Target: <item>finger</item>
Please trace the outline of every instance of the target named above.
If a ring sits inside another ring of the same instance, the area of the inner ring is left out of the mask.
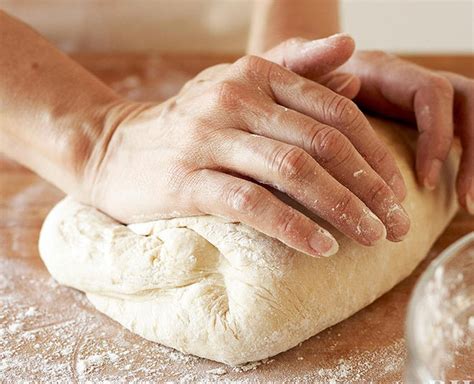
[[[455,129],[461,140],[462,148],[462,156],[457,181],[457,191],[460,204],[471,214],[474,214],[474,81],[463,76],[447,72],[440,73],[449,80],[454,88],[454,119]]]
[[[453,134],[453,98],[454,94],[453,89],[448,80],[440,76],[434,77],[426,77],[427,83],[417,89],[414,98],[413,103],[418,129],[420,133],[417,144],[416,166],[418,178],[427,189],[434,189],[438,183],[442,166],[447,157],[452,144]]]
[[[387,229],[387,239],[394,241],[398,241],[404,238],[409,229],[410,221],[405,211],[388,185],[370,166],[358,152],[347,138],[337,130],[292,110],[286,110],[278,106],[270,105],[260,110],[257,104],[253,102],[254,114],[241,114],[242,121],[248,131],[258,135],[263,136],[301,148],[314,158],[327,171],[338,181],[363,201],[367,207],[379,217]],[[260,117],[257,125],[255,121],[255,111]],[[252,107],[249,100],[248,108]]]
[[[345,34],[337,34],[327,38],[315,40],[308,40],[300,38],[295,38],[287,40],[263,54],[264,58],[287,68],[300,75],[320,83],[331,89],[335,92],[352,99],[356,96],[360,88],[360,81],[357,76],[350,74],[331,72],[347,61],[353,53],[355,46],[353,39],[349,36]]]
[[[366,53],[358,58],[366,56],[366,60],[362,60],[365,72],[360,74],[364,80],[362,89],[358,96],[358,102],[381,113],[399,118],[410,119],[414,113],[420,135],[417,148],[416,170],[418,178],[421,184],[430,189],[435,188],[438,182],[441,167],[450,149],[453,133],[452,111],[453,105],[453,87],[447,79],[431,71],[391,55],[380,53]]]
[[[351,56],[355,48],[354,40],[348,34],[337,34],[326,38],[314,40],[309,40],[298,38],[289,39],[263,54],[264,58],[288,69],[300,75],[314,80],[321,76],[334,70],[346,62]]]
[[[340,184],[319,165],[310,155],[301,148],[283,143],[261,136],[253,135],[237,130],[227,130],[226,142],[231,143],[228,149],[214,155],[219,166],[271,186],[283,192],[325,220],[350,237],[364,245],[372,245],[386,235],[385,228],[379,219],[350,191]]]
[[[338,249],[338,244],[331,234],[297,210],[285,204],[266,189],[252,182],[216,171],[207,169],[198,171],[194,176],[192,192],[192,198],[199,210],[205,213],[221,216],[244,223],[267,235],[278,239],[289,246],[313,256],[329,256],[335,254]]]
[[[392,189],[399,200],[403,200],[406,194],[406,188],[401,174],[393,156],[386,145],[378,137],[366,118],[353,102],[333,92],[321,85],[303,78],[279,66],[266,62],[253,63],[251,58],[246,63],[247,67],[260,67],[257,71],[262,74],[266,74],[267,82],[262,82],[261,77],[253,77],[254,81],[260,84],[261,89],[267,88],[266,92],[279,104],[299,112],[325,124],[336,128],[348,138],[357,150],[377,173],[385,180]]]

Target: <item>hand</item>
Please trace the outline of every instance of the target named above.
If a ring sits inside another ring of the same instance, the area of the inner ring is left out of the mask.
[[[436,188],[441,167],[449,152],[454,132],[461,140],[463,151],[457,182],[457,191],[460,204],[474,215],[474,80],[453,73],[430,70],[383,52],[358,52],[344,65],[332,72],[325,71],[324,75],[320,76],[318,61],[322,52],[308,53],[304,46],[311,43],[304,39],[295,38],[286,41],[262,55],[268,59],[285,66],[294,72],[325,85],[346,97],[355,98],[356,103],[370,110],[389,117],[417,122],[419,133],[416,168],[419,183],[430,189]],[[330,39],[326,39],[326,51],[333,49]],[[346,49],[351,50],[350,45],[348,41]]]
[[[104,131],[104,141],[93,153],[87,164],[84,179],[88,193],[81,198],[123,222],[134,222],[175,216],[209,214],[223,216],[249,225],[295,248],[312,255],[329,255],[337,252],[337,243],[331,235],[303,214],[280,200],[260,184],[272,186],[282,191],[360,243],[370,245],[385,236],[394,241],[401,239],[408,232],[409,220],[398,201],[405,192],[402,178],[393,158],[377,137],[364,116],[351,101],[314,82],[307,80],[280,66],[257,57],[247,56],[230,65],[221,65],[209,68],[185,85],[177,96],[159,105],[123,102],[110,109],[108,119],[110,128]],[[342,61],[329,53],[326,63],[321,57],[323,70],[334,70]],[[367,183],[360,185],[352,174],[361,170],[367,173]]]
[[[472,214],[474,214],[474,80],[453,73],[430,70],[383,52],[358,52],[341,70],[359,76],[361,80],[361,88],[357,98],[357,103],[368,109],[387,116],[410,121],[416,121],[420,133],[417,147],[416,170],[419,182],[427,188],[434,189],[438,183],[441,168],[449,153],[454,133],[461,139],[463,150],[457,181],[457,191],[460,204]]]

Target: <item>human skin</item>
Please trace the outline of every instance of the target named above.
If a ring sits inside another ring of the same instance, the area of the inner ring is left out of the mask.
[[[387,53],[376,51],[361,52],[354,53],[345,65],[321,78],[306,77],[314,80],[326,82],[335,76],[351,75],[360,80],[358,84],[353,80],[352,91],[359,89],[354,101],[363,108],[381,115],[416,123],[419,133],[416,160],[416,173],[420,184],[429,189],[435,189],[438,183],[441,168],[448,155],[454,134],[460,138],[463,150],[457,181],[457,191],[459,203],[470,213],[474,215],[474,80],[449,72],[433,71],[414,64]],[[338,32],[338,2],[333,0],[322,1],[306,0],[262,0],[256,3],[248,47],[248,53],[266,55],[269,48],[284,41],[279,47],[273,49],[277,58],[272,60],[300,74],[300,68],[308,68],[307,58],[297,54],[300,50],[298,46],[315,37],[321,37]],[[285,57],[285,64],[280,58]]]
[[[264,185],[279,189],[360,243],[370,246],[385,236],[392,241],[399,241],[409,229],[409,220],[399,202],[405,194],[405,186],[393,158],[354,103],[329,89],[265,59],[249,55],[232,64],[223,64],[207,69],[185,85],[178,95],[161,104],[132,102],[122,98],[24,24],[1,12],[0,33],[2,52],[0,59],[0,141],[1,151],[34,171],[80,201],[90,204],[124,223],[187,215],[214,214],[245,223],[297,249],[315,256],[326,256],[337,252],[337,243],[331,235],[306,216],[277,198]],[[319,78],[344,63],[352,53],[355,45],[349,36],[340,35],[321,41],[312,41],[302,47],[304,56],[309,63],[320,63],[310,74]],[[354,183],[353,173],[362,169],[368,176],[364,189]],[[336,84],[343,93],[348,90]]]

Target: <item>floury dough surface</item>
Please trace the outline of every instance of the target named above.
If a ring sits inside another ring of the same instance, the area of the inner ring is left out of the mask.
[[[293,250],[279,242],[244,225],[209,216],[163,220],[126,227],[94,209],[66,198],[53,209],[44,223],[40,239],[40,253],[48,269],[58,282],[86,292],[89,299],[96,308],[139,335],[181,351],[233,365],[263,359],[293,347],[324,329],[348,317],[380,296],[413,271],[453,216],[456,210],[454,187],[457,153],[453,153],[443,171],[441,187],[432,192],[420,189],[416,184],[413,172],[413,141],[399,125],[372,119],[372,124],[396,153],[398,162],[407,184],[408,192],[404,205],[412,221],[411,229],[406,239],[399,243],[384,241],[372,248],[363,247],[336,233],[340,246],[338,254],[329,258],[316,259]],[[363,182],[364,174],[356,176]]]

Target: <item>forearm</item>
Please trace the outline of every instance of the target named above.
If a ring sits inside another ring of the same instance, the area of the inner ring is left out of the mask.
[[[248,46],[248,53],[261,53],[287,39],[293,37],[301,37],[309,39],[314,39],[328,36],[339,32],[338,0],[262,0],[256,2],[252,22]]]
[[[88,160],[102,143],[106,143],[104,127],[113,123],[109,120],[111,107],[120,101],[118,96],[87,71],[57,49],[26,25],[0,11],[0,45],[1,49],[0,62],[0,151],[33,170],[67,192],[80,188],[81,179]]]

